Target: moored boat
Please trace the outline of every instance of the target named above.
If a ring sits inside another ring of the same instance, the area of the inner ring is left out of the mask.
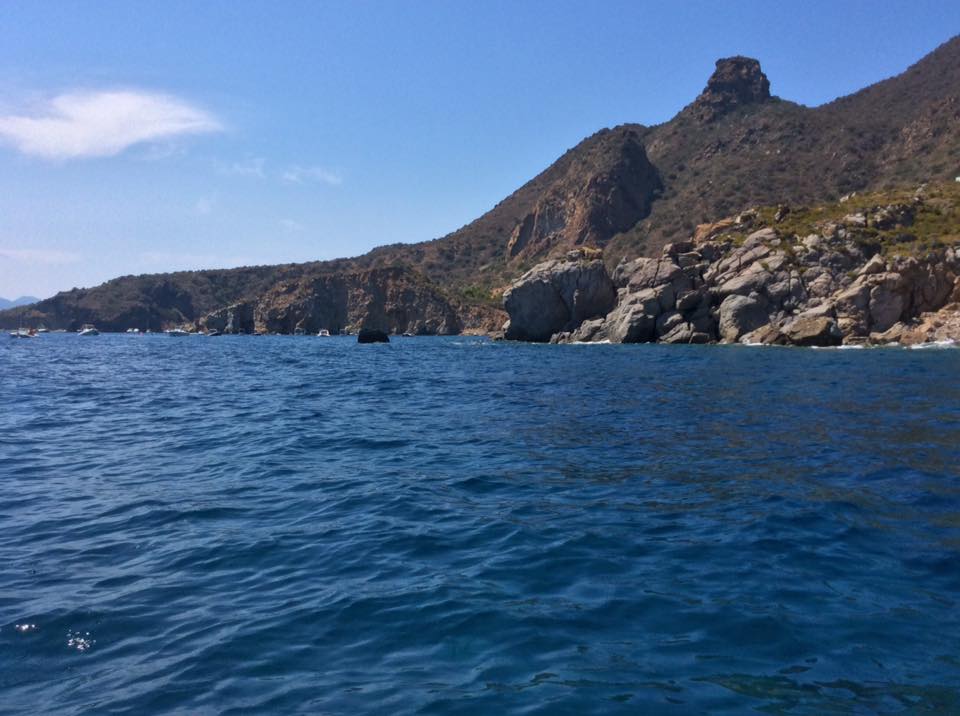
[[[179,337],[188,336],[191,334],[187,331],[179,328],[174,328],[166,331],[166,334],[171,337]]]
[[[327,329],[320,329],[317,335],[319,337],[330,337],[331,335],[330,331]]]
[[[99,332],[93,324],[83,324],[78,334],[80,336],[95,336],[99,335]]]

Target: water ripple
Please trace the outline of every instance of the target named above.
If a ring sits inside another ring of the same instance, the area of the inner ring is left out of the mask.
[[[0,711],[62,714],[439,713],[960,713],[960,417],[959,350],[818,351],[666,346],[522,346],[469,338],[403,339],[371,350],[348,339],[226,337],[172,341],[162,336],[51,336],[0,344],[0,385],[8,399],[0,423]]]

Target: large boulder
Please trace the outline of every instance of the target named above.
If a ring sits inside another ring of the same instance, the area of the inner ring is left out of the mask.
[[[609,341],[613,343],[635,343],[654,341],[657,321],[661,312],[660,301],[655,289],[647,289],[633,294],[628,294],[614,310],[608,314],[602,326],[596,335],[597,339]]]
[[[510,318],[504,336],[509,340],[522,340],[546,343],[556,333],[575,330],[586,320],[604,316],[615,306],[617,293],[601,259],[586,260],[577,256],[540,263],[521,277],[504,295],[504,306]]]
[[[766,302],[756,297],[733,294],[725,298],[719,308],[719,331],[722,341],[730,343],[737,342],[742,336],[755,330],[768,323],[769,317]]]
[[[842,344],[843,336],[836,322],[831,318],[824,316],[799,316],[783,325],[780,333],[782,342],[797,346],[836,346]]]

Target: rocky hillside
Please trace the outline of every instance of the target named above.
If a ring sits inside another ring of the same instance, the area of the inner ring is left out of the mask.
[[[666,243],[687,238],[698,224],[753,206],[788,201],[800,203],[835,200],[848,192],[917,184],[923,181],[952,179],[960,173],[960,36],[948,42],[898,76],[822,106],[810,108],[772,96],[771,85],[757,60],[741,57],[720,59],[703,92],[669,122],[656,126],[626,125],[598,132],[564,154],[557,162],[475,221],[442,239],[418,244],[385,246],[353,261],[365,265],[414,265],[447,286],[476,295],[499,288],[540,260],[582,245],[604,248],[609,268],[625,256],[655,256]]]
[[[347,275],[399,266],[428,277],[455,304],[465,327],[482,330],[497,324],[500,296],[508,284],[538,262],[578,247],[601,248],[608,271],[624,257],[657,256],[664,245],[687,238],[698,224],[757,205],[832,201],[847,193],[950,179],[960,174],[960,36],[943,45],[901,74],[825,105],[811,109],[773,96],[770,83],[757,60],[738,56],[719,60],[702,93],[668,122],[657,126],[626,125],[599,131],[562,155],[555,163],[470,224],[442,238],[415,244],[388,244],[359,257],[320,263],[121,278],[95,288],[62,293],[35,309],[56,325],[75,325],[87,321],[116,329],[194,320],[234,303],[259,301],[281,281],[308,281],[314,275]],[[15,312],[0,312],[0,326],[17,325]]]
[[[0,313],[0,319],[8,324],[22,320],[28,325],[45,324],[48,328],[74,330],[84,323],[94,323],[103,331],[122,331],[132,327],[157,331],[173,327],[201,328],[240,333],[267,332],[291,333],[299,329],[316,334],[322,327],[334,333],[368,327],[394,333],[452,334],[466,329],[461,314],[473,325],[488,331],[499,327],[504,319],[502,312],[485,306],[462,306],[419,273],[405,268],[374,269],[363,271],[329,272],[322,263],[284,266],[124,277],[91,289],[75,289],[26,307]]]
[[[698,226],[690,239],[666,245],[659,257],[623,260],[611,276],[600,258],[585,249],[540,264],[520,278],[505,294],[504,303],[510,317],[506,339],[561,342],[770,343],[819,346],[871,343],[920,343],[935,340],[960,340],[960,182],[925,185],[913,192],[885,192],[848,196],[833,204],[792,210],[786,206],[750,210],[724,220]]]
[[[292,333],[298,330],[314,334],[325,328],[334,334],[346,329],[372,328],[389,333],[404,333],[446,335],[459,333],[465,328],[455,307],[439,289],[421,276],[407,269],[389,268],[352,273],[318,273],[276,283],[257,300],[239,303],[206,316],[197,322],[200,327],[228,332],[269,332]]]

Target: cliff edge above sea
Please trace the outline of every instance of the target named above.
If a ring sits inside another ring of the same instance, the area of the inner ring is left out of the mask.
[[[913,192],[889,192],[847,196],[833,204],[792,209],[786,205],[749,210],[724,220],[698,226],[692,238],[666,245],[659,257],[623,260],[609,273],[599,253],[581,249],[536,266],[511,286],[503,300],[510,319],[504,330],[506,339],[559,343],[578,342],[748,343],[817,346],[960,341],[960,183],[921,186]]]
[[[497,332],[508,317],[500,306],[509,289],[510,336],[549,340],[556,334],[580,331],[583,310],[594,321],[608,310],[627,311],[616,292],[639,293],[646,271],[668,259],[685,275],[704,262],[703,291],[724,291],[743,299],[736,315],[794,316],[833,300],[835,322],[844,339],[858,339],[918,320],[924,311],[940,311],[941,280],[931,297],[920,298],[902,285],[880,289],[901,297],[902,307],[860,319],[831,298],[854,285],[855,273],[880,253],[884,271],[907,284],[920,280],[895,252],[875,250],[850,238],[901,218],[883,219],[863,207],[863,222],[835,220],[836,230],[814,226],[807,235],[771,221],[765,224],[776,236],[753,237],[746,252],[739,242],[762,227],[747,209],[782,204],[798,207],[834,204],[852,193],[911,191],[923,182],[936,187],[960,176],[960,37],[952,38],[898,75],[815,108],[779,98],[757,59],[739,56],[718,59],[702,91],[670,120],[655,126],[626,124],[594,133],[563,153],[556,161],[475,220],[441,238],[412,244],[386,243],[360,256],[329,261],[121,277],[92,288],[75,288],[25,308],[0,311],[0,326],[13,329],[23,322],[68,330],[90,322],[108,330],[219,326],[242,332],[358,328],[420,333]],[[541,330],[520,330],[518,279],[545,262],[564,263],[570,250],[601,258],[612,282],[574,311],[559,328],[549,320]],[[674,290],[685,295],[683,306],[665,300],[652,331],[633,327],[627,335],[680,340],[726,340],[719,315],[708,320],[707,306],[686,295],[686,278]],[[774,284],[733,291],[714,284],[733,269],[723,261],[732,256],[747,264],[773,265]],[[728,240],[702,234],[696,228],[725,216],[742,217]],[[946,252],[908,257],[940,277],[954,271]],[[951,243],[937,226],[914,225],[917,241]],[[815,278],[814,254],[832,257]],[[908,200],[878,198],[875,205],[913,204]],[[750,302],[752,292],[763,299],[759,307]],[[874,293],[876,278],[862,280]],[[679,251],[696,234],[695,247]],[[936,268],[937,255],[949,263]],[[795,289],[793,275],[804,281]]]

